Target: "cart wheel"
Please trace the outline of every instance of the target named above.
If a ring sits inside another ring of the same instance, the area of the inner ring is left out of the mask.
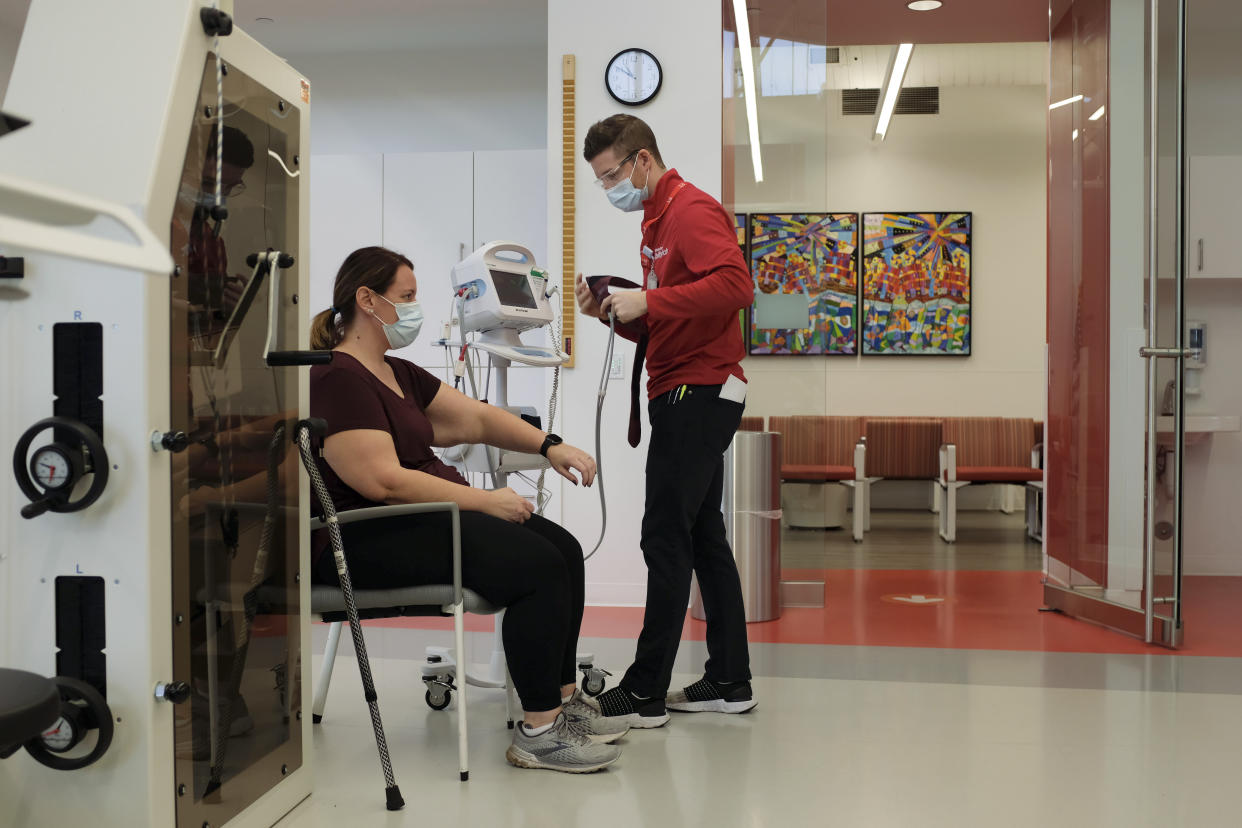
[[[446,709],[449,705],[452,697],[450,691],[443,690],[434,694],[430,689],[425,694],[425,701],[430,708],[437,711]]]
[[[583,685],[583,691],[590,696],[594,697],[599,695],[603,692],[606,683],[603,675],[594,674],[585,677]]]

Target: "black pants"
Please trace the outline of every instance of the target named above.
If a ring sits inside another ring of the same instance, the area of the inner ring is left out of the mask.
[[[584,567],[581,547],[574,537],[558,525],[535,514],[522,525],[478,512],[460,512],[463,587],[473,590],[489,602],[506,608],[503,624],[503,641],[508,667],[524,710],[531,712],[553,710],[561,704],[560,687],[576,681],[576,649],[584,602]],[[383,588],[452,583],[451,523],[448,513],[402,516],[341,526],[352,583],[358,589]],[[316,563],[315,581],[334,585],[338,583],[330,550]]]
[[[667,692],[686,614],[693,572],[697,577],[706,615],[708,659],[704,673],[715,682],[750,680],[748,645],[740,580],[731,550],[727,542],[721,506],[724,470],[723,456],[740,422],[744,405],[718,398],[719,386],[681,386],[672,392],[658,396],[649,402],[651,433],[646,466],[646,501],[640,541],[648,571],[646,608],[634,662],[621,681],[621,685],[642,696],[661,697]]]

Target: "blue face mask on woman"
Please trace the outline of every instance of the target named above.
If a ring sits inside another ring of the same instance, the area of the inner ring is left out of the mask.
[[[397,320],[393,323],[384,323],[372,310],[371,312],[382,326],[391,349],[395,350],[405,347],[414,342],[420,332],[424,317],[421,307],[417,301],[413,301],[406,303],[395,303],[378,293],[374,294],[392,305],[397,313]]]
[[[619,209],[626,212],[631,212],[641,210],[643,201],[647,200],[650,196],[647,184],[649,177],[649,169],[647,179],[641,189],[636,188],[628,177],[613,187],[605,191],[610,202]]]

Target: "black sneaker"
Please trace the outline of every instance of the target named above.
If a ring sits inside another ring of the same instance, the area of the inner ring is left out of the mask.
[[[718,684],[705,678],[678,691],[669,692],[665,700],[668,709],[683,712],[705,712],[744,713],[755,707],[756,703],[753,697],[750,683],[746,681],[727,684]]]
[[[619,722],[634,728],[657,728],[667,723],[670,718],[665,708],[664,698],[640,699],[621,686],[617,686],[596,697],[594,701],[604,719]]]

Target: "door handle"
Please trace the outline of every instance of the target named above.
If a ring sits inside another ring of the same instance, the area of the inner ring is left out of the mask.
[[[1193,357],[1193,349],[1187,348],[1170,348],[1148,347],[1141,347],[1139,350],[1139,356],[1144,359],[1159,358],[1164,358]]]
[[[1204,238],[1197,239],[1197,271],[1202,272],[1204,268]]]

